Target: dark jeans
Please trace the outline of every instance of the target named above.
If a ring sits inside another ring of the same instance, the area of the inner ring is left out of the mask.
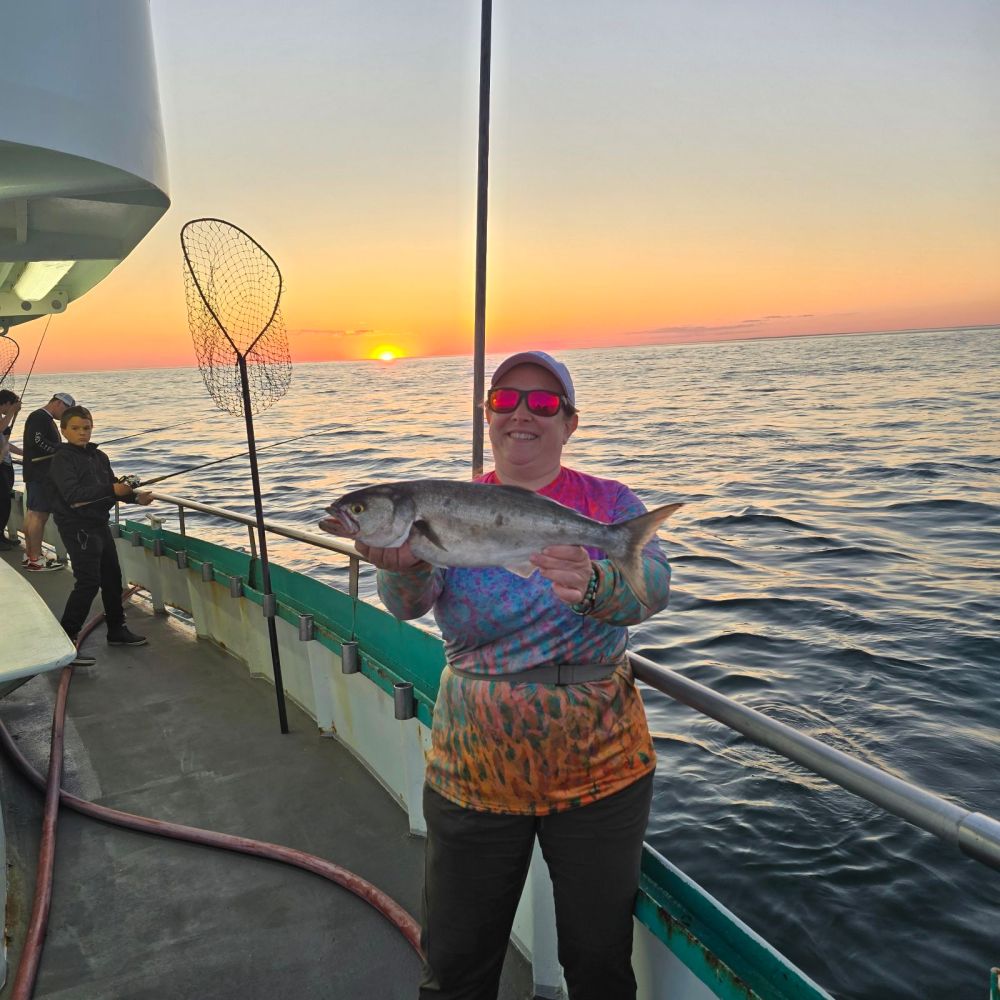
[[[4,535],[11,511],[12,493],[15,479],[13,467],[4,463],[0,463],[0,536]]]
[[[101,592],[108,631],[121,627],[125,620],[122,602],[122,575],[114,540],[107,524],[96,527],[83,528],[67,527],[57,522],[57,527],[71,561],[75,584],[66,604],[61,623],[67,634],[75,638],[86,621],[94,597]]]
[[[581,807],[541,817],[490,814],[461,808],[425,786],[423,800],[427,830],[422,947],[427,958],[419,995],[422,1000],[495,1000],[517,903],[522,892],[536,834],[553,881],[559,956],[572,1000],[635,1000],[636,984],[631,964],[634,902],[638,887],[642,844],[652,798],[652,774],[618,793]]]

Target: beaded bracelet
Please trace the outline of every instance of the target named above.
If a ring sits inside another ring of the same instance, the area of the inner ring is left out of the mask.
[[[593,610],[595,603],[599,579],[597,567],[591,562],[592,571],[586,590],[581,601],[570,605],[570,609],[575,613],[582,616],[587,615]]]

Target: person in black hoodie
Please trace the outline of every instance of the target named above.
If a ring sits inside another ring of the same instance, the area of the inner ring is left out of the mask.
[[[12,426],[21,408],[19,397],[9,389],[0,389],[0,551],[9,550],[15,546],[6,538],[7,523],[11,512],[12,493],[14,484],[14,474],[11,453],[22,454],[21,449],[10,441]]]
[[[71,561],[75,585],[67,601],[60,623],[74,642],[89,613],[92,602],[99,590],[102,596],[109,644],[135,646],[145,644],[147,639],[127,629],[122,599],[122,574],[114,540],[109,527],[109,515],[116,502],[123,501],[147,505],[152,501],[152,493],[139,491],[116,480],[107,455],[89,441],[94,426],[90,411],[82,406],[71,406],[61,415],[60,424],[65,443],[59,446],[51,460],[51,472],[53,517]],[[92,665],[96,658],[77,654],[76,665]]]

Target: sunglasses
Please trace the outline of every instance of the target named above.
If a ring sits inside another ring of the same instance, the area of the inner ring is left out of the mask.
[[[522,390],[513,388],[494,387],[490,389],[487,396],[486,405],[492,412],[501,414],[512,413],[517,409],[523,399],[526,403],[529,412],[535,415],[550,417],[556,415],[567,402],[566,397],[550,391],[541,389]]]

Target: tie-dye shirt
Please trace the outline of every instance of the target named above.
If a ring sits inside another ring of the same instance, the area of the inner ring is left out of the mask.
[[[563,686],[469,679],[445,668],[436,702],[426,776],[429,784],[444,797],[467,808],[498,813],[539,815],[585,804],[618,792],[654,769],[655,755],[641,700],[625,655],[628,625],[641,621],[668,605],[670,569],[659,543],[654,540],[643,549],[644,570],[650,609],[639,602],[614,565],[599,550],[588,550],[598,570],[598,586],[593,611],[582,617],[554,595],[549,582],[537,572],[527,580],[501,568],[432,568],[425,565],[403,573],[378,571],[379,593],[388,610],[401,619],[417,618],[432,608],[443,637],[449,665],[488,677],[553,664],[620,664],[606,680]],[[636,495],[623,484],[563,468],[554,481],[537,492],[602,522],[615,523],[641,514],[646,510]],[[494,471],[480,478],[485,483],[500,482]]]

